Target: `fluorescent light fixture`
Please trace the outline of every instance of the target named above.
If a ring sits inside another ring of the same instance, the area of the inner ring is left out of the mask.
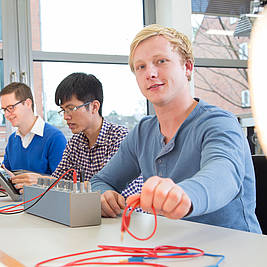
[[[214,35],[222,35],[233,36],[234,32],[235,31],[225,30],[210,29],[206,31],[207,34]]]

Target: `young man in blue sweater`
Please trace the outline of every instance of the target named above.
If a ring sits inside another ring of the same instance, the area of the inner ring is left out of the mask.
[[[66,144],[66,138],[60,130],[49,124],[44,122],[40,116],[35,116],[34,111],[34,102],[31,90],[26,84],[20,83],[12,83],[3,88],[0,93],[1,101],[1,110],[5,116],[6,119],[11,123],[13,127],[17,127],[17,130],[10,135],[5,151],[3,163],[6,169],[13,171],[25,170],[27,171],[50,175],[52,174],[61,160]],[[23,180],[24,173],[20,176]]]
[[[261,230],[255,214],[256,197],[255,190],[255,179],[253,165],[247,140],[235,116],[230,113],[191,96],[189,83],[191,76],[194,62],[191,45],[187,37],[174,29],[157,25],[149,25],[136,35],[131,45],[129,63],[142,93],[153,105],[156,115],[143,118],[133,130],[128,135],[122,143],[117,153],[103,169],[91,179],[93,191],[101,190],[102,215],[106,217],[113,217],[118,215],[125,206],[124,200],[120,194],[125,185],[141,173],[145,179],[140,196],[129,196],[128,203],[140,197],[140,207],[145,211],[151,212],[153,206],[157,213],[172,219],[184,219],[202,223],[259,233]]]

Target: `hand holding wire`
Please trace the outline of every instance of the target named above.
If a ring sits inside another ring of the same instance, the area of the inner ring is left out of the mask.
[[[190,213],[191,207],[191,201],[189,197],[183,189],[179,185],[174,183],[172,179],[168,178],[163,178],[156,176],[152,176],[146,180],[142,188],[140,200],[140,206],[143,210],[151,213],[153,212],[152,207],[153,206],[157,214],[162,215],[168,218],[173,219],[180,219]],[[128,200],[131,201],[132,197],[131,195]]]

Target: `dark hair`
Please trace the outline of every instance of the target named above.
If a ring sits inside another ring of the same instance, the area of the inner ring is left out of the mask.
[[[55,97],[55,103],[59,106],[70,100],[74,95],[76,98],[84,103],[95,100],[98,100],[100,103],[100,107],[98,112],[100,116],[102,116],[103,94],[102,84],[95,76],[91,74],[79,73],[72,73],[61,81],[56,90]]]
[[[6,95],[8,94],[15,93],[15,98],[20,101],[22,100],[31,99],[32,103],[32,109],[34,112],[34,103],[33,96],[31,90],[26,84],[18,82],[15,82],[11,83],[5,87],[0,91],[0,96]]]

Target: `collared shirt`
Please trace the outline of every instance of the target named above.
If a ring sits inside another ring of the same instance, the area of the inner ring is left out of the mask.
[[[22,135],[21,134],[17,128],[16,132],[16,136],[17,135],[21,137],[22,145],[25,148],[27,148],[31,142],[34,137],[35,134],[40,136],[43,137],[45,123],[43,119],[39,116],[37,116],[37,118],[32,128],[29,133],[24,136]]]
[[[55,170],[60,161],[67,142],[65,137],[61,131],[55,127],[47,123],[45,123],[43,131],[43,136],[38,135],[38,134],[34,134],[33,138],[29,144],[26,148],[23,147],[22,142],[22,138],[14,132],[9,136],[7,145],[5,149],[4,161],[3,162],[7,169],[12,171],[17,170],[26,170],[36,172],[43,174],[47,174],[51,175]]]
[[[180,127],[173,138],[165,145],[164,137],[161,133],[159,123],[156,116],[149,116],[142,119],[134,129],[130,132],[122,143],[119,150],[105,167],[91,179],[92,190],[103,192],[111,189],[119,192],[135,177],[142,173],[144,181],[152,176],[159,176],[163,178],[170,178],[186,192],[192,202],[193,210],[185,219],[202,223],[259,233],[261,232],[255,213],[256,198],[254,169],[247,140],[235,116],[228,112],[199,100],[198,104]]]
[[[127,134],[128,132],[127,128],[110,123],[105,120],[103,120],[102,128],[101,129],[96,142],[93,147],[89,148],[89,140],[83,132],[73,135],[69,141],[63,153],[62,159],[58,166],[52,175],[56,178],[58,178],[62,175],[68,170],[72,168],[76,169],[78,181],[79,181],[82,172],[84,172],[84,180],[87,181],[95,174],[104,167],[111,158],[118,150],[121,142]],[[132,194],[140,192],[142,187],[143,181],[142,177],[139,177],[125,189],[125,197]],[[64,175],[63,179],[72,179],[72,172],[70,172]]]

